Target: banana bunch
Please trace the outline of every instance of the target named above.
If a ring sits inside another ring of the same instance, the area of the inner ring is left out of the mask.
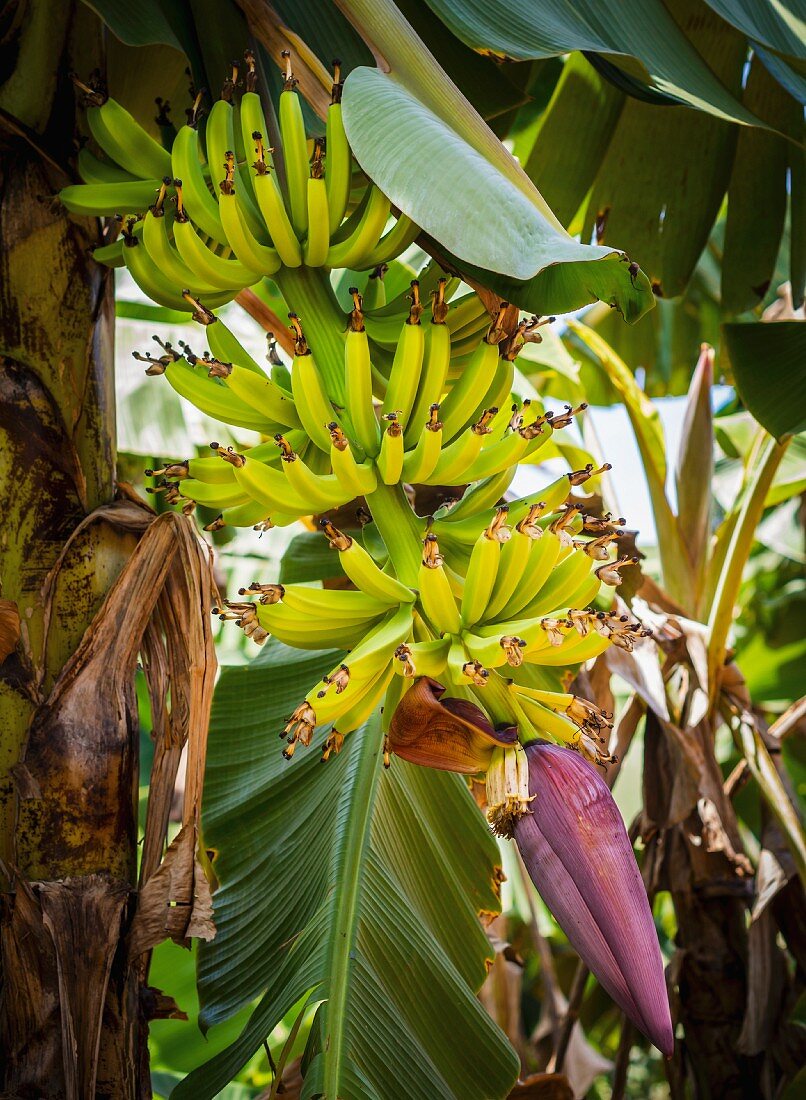
[[[60,198],[69,211],[84,215],[117,216],[124,225],[119,239],[94,251],[96,260],[114,266],[125,265],[138,285],[154,301],[171,309],[193,311],[192,299],[201,296],[213,307],[229,302],[240,291],[267,277],[281,277],[282,269],[317,268],[377,269],[411,245],[420,230],[403,213],[393,220],[389,200],[369,181],[358,198],[353,199],[353,160],[342,122],[340,70],[336,61],[325,139],[316,139],[311,154],[289,53],[284,51],[285,77],[278,110],[284,183],[280,184],[256,80],[255,57],[247,50],[245,90],[236,104],[234,93],[239,84],[239,66],[236,62],[205,122],[203,141],[199,131],[200,95],[168,151],[152,138],[126,109],[98,88],[76,81],[87,104],[86,119],[99,156],[85,148],[80,152],[78,168],[84,183],[63,189]]]
[[[419,564],[409,583],[402,581],[391,562],[382,568],[359,542],[323,519],[320,524],[355,590],[333,590],[255,582],[239,594],[258,597],[255,601],[225,603],[218,611],[223,620],[233,619],[259,645],[272,635],[290,646],[311,649],[327,647],[350,650],[345,659],[312,688],[291,715],[283,732],[288,742],[283,754],[290,759],[298,744],[308,745],[317,725],[333,724],[323,752],[326,760],[384,700],[384,729],[415,678],[423,675],[452,686],[452,693],[473,696],[495,722],[516,721],[522,733],[539,731],[572,746],[597,763],[609,761],[606,738],[613,717],[571,694],[537,690],[524,673],[530,665],[566,667],[594,658],[613,643],[629,650],[647,631],[628,617],[591,609],[603,584],[620,584],[619,568],[635,559],[610,560],[608,547],[622,532],[606,520],[587,520],[576,504],[566,504],[572,474],[544,488],[537,501],[527,497],[473,516],[477,532],[462,572],[444,556],[433,526],[416,545]],[[397,540],[417,537],[401,529]]]
[[[538,320],[522,321],[510,336],[502,327],[503,308],[479,339],[458,379],[449,380],[452,344],[445,280],[441,278],[432,294],[430,323],[423,325],[419,282],[412,281],[407,315],[396,323],[398,338],[388,376],[374,362],[360,294],[355,290],[340,362],[315,357],[296,314],[290,314],[295,353],[289,370],[278,358],[267,373],[247,352],[225,324],[194,298],[194,317],[203,325],[210,348],[199,357],[184,341],[177,348],[158,339],[162,355],[133,355],[148,364],[146,374],[164,376],[175,390],[205,414],[237,428],[251,428],[272,440],[242,453],[212,443],[215,455],[172,464],[157,472],[167,478],[160,489],[187,511],[193,502],[221,510],[217,526],[283,525],[299,517],[336,508],[358,497],[370,498],[380,487],[400,484],[478,485],[465,506],[445,519],[460,544],[464,529],[456,520],[463,513],[472,523],[471,501],[493,503],[503,495],[519,462],[529,459],[584,406],[553,417],[512,396],[516,356],[527,340],[537,337]]]

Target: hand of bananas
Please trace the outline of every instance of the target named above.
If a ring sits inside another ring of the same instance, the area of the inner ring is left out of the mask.
[[[231,300],[238,292],[285,268],[321,267],[369,270],[388,262],[411,244],[420,230],[403,214],[386,231],[391,215],[389,200],[369,181],[357,196],[353,196],[353,161],[341,118],[341,84],[337,64],[324,140],[316,140],[310,160],[303,116],[289,55],[285,52],[285,80],[278,111],[285,185],[279,185],[267,123],[257,90],[254,56],[247,51],[246,89],[236,104],[234,97],[239,77],[237,64],[205,121],[204,141],[199,135],[199,97],[169,151],[152,138],[125,108],[96,88],[76,82],[85,95],[87,124],[101,156],[82,148],[78,166],[84,183],[63,189],[60,200],[73,213],[101,216],[116,215],[126,225],[119,239],[94,251],[97,261],[127,268],[140,288],[156,302],[170,308],[189,311],[194,309],[184,291],[214,307]]]
[[[213,454],[148,471],[165,479],[155,490],[188,513],[198,503],[220,511],[208,530],[227,524],[264,530],[364,498],[386,552],[376,556],[324,519],[323,528],[355,590],[331,590],[256,582],[240,593],[256,601],[227,602],[217,611],[260,644],[271,634],[294,647],[347,649],[350,653],[300,703],[283,731],[288,759],[319,725],[333,724],[324,748],[325,760],[383,703],[386,732],[396,708],[417,677],[449,683],[453,695],[477,701],[495,725],[517,725],[522,742],[542,735],[572,745],[596,763],[606,761],[611,716],[573,695],[537,689],[527,674],[530,665],[565,667],[593,658],[611,643],[629,649],[645,632],[639,623],[591,607],[602,585],[620,584],[619,568],[635,559],[610,557],[622,520],[587,518],[569,490],[610,467],[581,469],[559,477],[540,493],[499,505],[517,469],[586,406],[553,416],[513,393],[516,357],[545,321],[515,318],[505,303],[492,320],[474,293],[450,302],[455,286],[430,265],[404,296],[385,303],[382,265],[410,244],[418,230],[402,215],[388,232],[389,202],[371,182],[351,210],[352,160],[341,121],[339,74],[336,70],[325,142],[315,141],[311,159],[289,59],[278,110],[286,183],[279,187],[249,53],[246,91],[235,105],[236,70],[209,114],[203,146],[196,126],[198,102],[167,153],[119,105],[87,87],[89,126],[103,157],[82,150],[80,166],[87,183],[61,193],[70,210],[82,213],[130,215],[121,239],[95,253],[107,263],[125,263],[143,290],[158,303],[190,311],[203,328],[209,348],[197,356],[186,342],[160,343],[160,356],[133,354],[204,413],[226,424],[260,432],[267,440],[243,451],[211,443]],[[275,276],[288,304],[295,353],[290,368],[273,355],[266,373],[211,310],[264,276]],[[289,270],[332,267],[379,268],[346,317],[335,309],[332,294],[320,312],[315,299],[305,298],[306,331],[290,292],[305,296],[311,284],[284,281]],[[426,519],[415,514],[404,485],[468,486],[459,501]]]

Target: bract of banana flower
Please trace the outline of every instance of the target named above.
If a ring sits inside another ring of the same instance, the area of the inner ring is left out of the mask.
[[[598,772],[578,752],[539,740],[526,745],[529,773],[530,812],[517,819],[513,835],[534,885],[564,931],[573,947],[628,1018],[667,1056],[672,1056],[674,1041],[662,958],[650,906],[624,823],[610,791]]]
[[[464,774],[473,774],[486,771],[495,749],[515,745],[517,741],[517,728],[513,726],[497,731],[482,710],[471,701],[459,698],[444,697],[445,688],[434,679],[424,676],[419,678],[403,697],[396,710],[388,731],[387,746],[389,751],[414,764]]]

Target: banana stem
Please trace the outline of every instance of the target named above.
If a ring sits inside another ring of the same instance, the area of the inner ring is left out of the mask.
[[[506,681],[499,673],[492,671],[485,686],[474,693],[495,723],[512,725],[517,724],[519,741],[523,746],[534,740],[538,740],[539,736],[534,729],[516,699],[508,689]]]
[[[366,502],[388,551],[399,581],[411,587],[416,587],[422,554],[422,542],[424,531],[424,523],[413,511],[402,485],[385,485],[379,481],[376,490],[366,496]]]
[[[330,285],[328,269],[303,266],[296,268],[283,267],[272,276],[289,308],[298,314],[307,341],[325,383],[329,395],[336,404],[343,405],[345,400],[344,371],[344,333],[346,326],[346,316],[340,307]]]

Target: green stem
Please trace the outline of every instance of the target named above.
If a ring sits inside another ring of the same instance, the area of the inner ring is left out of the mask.
[[[488,713],[493,722],[497,724],[513,724],[517,717],[513,705],[513,699],[507,688],[504,678],[495,671],[491,671],[486,685],[474,692]]]
[[[708,626],[709,630],[708,662],[710,698],[713,706],[719,690],[718,672],[724,661],[729,633],[745,567],[752,548],[756,529],[763,513],[770,486],[789,442],[778,443],[773,437],[767,436],[758,452],[758,458],[753,477],[748,486],[729,545],[710,611]]]
[[[346,317],[339,305],[330,283],[328,269],[303,266],[297,268],[282,267],[273,277],[290,311],[298,314],[307,340],[322,376],[328,393],[337,405],[343,405],[345,400],[344,375],[344,334],[346,327]]]
[[[416,588],[422,554],[422,541],[424,534],[424,522],[415,514],[401,484],[389,486],[379,482],[375,491],[366,497],[366,501],[386,547],[399,580],[410,587]]]

